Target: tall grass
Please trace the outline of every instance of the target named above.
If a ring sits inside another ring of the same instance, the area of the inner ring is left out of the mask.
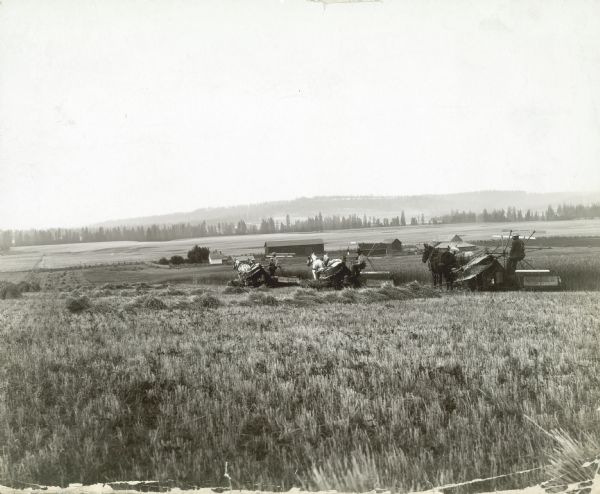
[[[600,395],[597,383],[600,349],[596,295],[587,293],[460,294],[450,297],[361,303],[356,291],[349,290],[350,305],[337,300],[316,305],[279,304],[246,307],[234,302],[248,295],[227,295],[227,306],[179,310],[169,298],[169,311],[140,307],[132,311],[118,309],[125,303],[118,297],[101,297],[115,309],[70,313],[52,293],[28,294],[21,299],[0,301],[0,369],[3,385],[0,390],[0,460],[5,478],[34,483],[102,482],[121,479],[172,479],[197,485],[229,486],[222,473],[226,462],[234,486],[269,489],[324,486],[337,489],[387,487],[405,490],[479,478],[547,464],[556,442],[522,417],[526,414],[548,431],[561,425],[578,442],[600,433],[596,410]]]
[[[536,259],[536,265],[553,270],[560,276],[565,289],[574,291],[579,290],[600,290],[600,256],[580,257],[574,257],[567,255],[557,255],[553,256],[541,256]]]

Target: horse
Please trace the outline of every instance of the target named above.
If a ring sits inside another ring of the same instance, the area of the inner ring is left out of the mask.
[[[426,243],[424,245],[424,249],[422,257],[422,262],[428,264],[428,267],[431,272],[433,281],[433,286],[435,287],[439,286],[442,287],[443,279],[443,266],[440,259],[441,257],[441,251],[433,246]]]
[[[325,266],[324,262],[316,256],[314,252],[308,256],[306,264],[311,267],[313,275],[313,280],[318,280],[320,272],[324,270]]]

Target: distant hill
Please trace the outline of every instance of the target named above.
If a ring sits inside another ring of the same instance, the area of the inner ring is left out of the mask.
[[[383,218],[397,216],[404,210],[407,218],[424,214],[426,218],[445,214],[453,210],[480,212],[484,209],[492,210],[513,206],[524,211],[528,209],[542,211],[549,205],[555,206],[562,203],[573,204],[589,204],[593,202],[600,202],[600,192],[579,192],[533,193],[521,191],[481,191],[450,194],[403,196],[350,196],[304,197],[286,201],[279,201],[214,208],[203,208],[188,212],[181,212],[151,216],[113,220],[93,225],[107,227],[157,224],[194,223],[205,221],[210,223],[223,222],[236,222],[242,219],[248,223],[258,223],[263,218],[272,217],[277,220],[282,220],[288,213],[292,220],[301,219],[321,213],[325,216],[354,214],[372,216]]]

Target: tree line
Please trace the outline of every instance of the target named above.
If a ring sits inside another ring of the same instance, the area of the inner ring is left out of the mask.
[[[133,227],[63,228],[0,231],[0,251],[11,246],[19,246],[116,241],[161,241],[227,235],[237,235],[279,233],[317,232],[328,230],[337,230],[379,227],[402,227],[410,225],[488,222],[547,221],[600,218],[600,202],[589,205],[571,205],[563,204],[556,207],[548,206],[545,211],[521,210],[511,206],[505,209],[484,210],[479,213],[468,211],[452,211],[448,214],[432,217],[426,220],[424,214],[411,217],[408,221],[403,210],[400,215],[389,218],[368,217],[354,214],[324,216],[320,213],[312,217],[292,221],[288,214],[282,222],[271,217],[262,220],[257,224],[244,222],[246,221],[208,223],[204,221],[198,224],[183,223],[164,225],[137,226]]]

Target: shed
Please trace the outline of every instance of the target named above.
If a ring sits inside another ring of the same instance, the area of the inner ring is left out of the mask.
[[[214,251],[209,253],[209,264],[213,265],[222,264],[224,263],[226,256],[219,251],[220,252]]]
[[[265,256],[275,253],[301,255],[305,255],[307,256],[314,252],[316,254],[323,254],[325,250],[324,247],[324,241],[320,238],[314,238],[310,239],[280,240],[272,240],[266,241],[264,245],[265,251]]]
[[[391,238],[378,242],[361,242],[357,245],[364,253],[373,256],[377,256],[392,255],[401,252],[402,248],[402,243],[399,239],[395,238]]]

